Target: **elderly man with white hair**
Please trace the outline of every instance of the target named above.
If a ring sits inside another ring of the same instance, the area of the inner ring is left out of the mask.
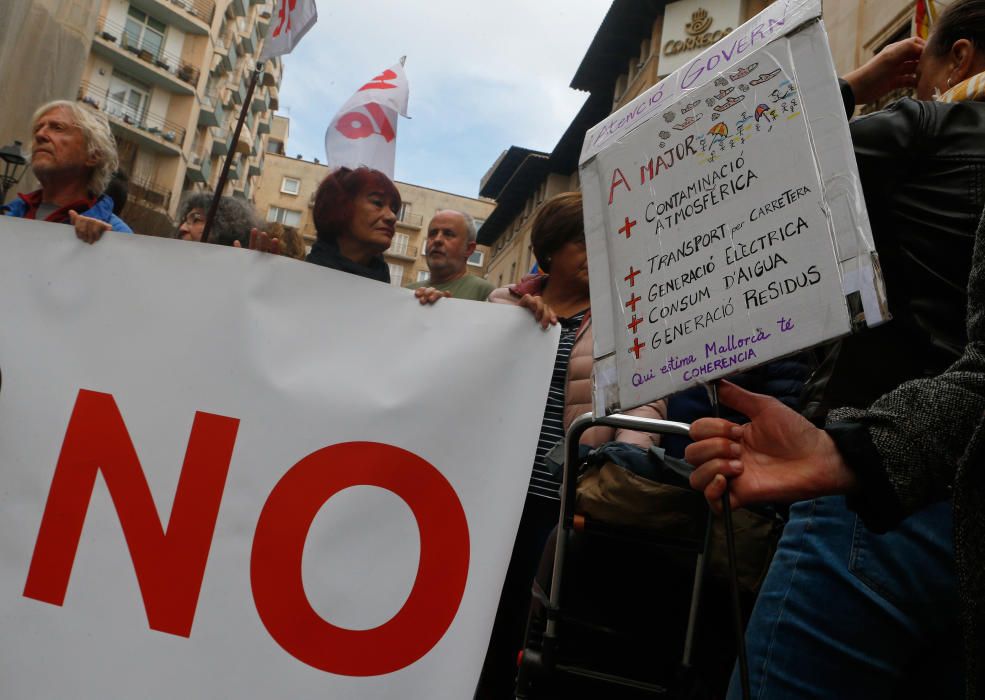
[[[0,210],[5,215],[74,225],[79,238],[91,243],[108,230],[133,233],[129,226],[113,213],[113,200],[104,191],[118,165],[116,146],[105,117],[76,102],[56,101],[44,105],[36,111],[32,120],[32,134],[31,167],[42,189],[21,195]]]

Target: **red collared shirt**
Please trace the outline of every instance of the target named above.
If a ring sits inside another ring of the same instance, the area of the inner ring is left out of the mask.
[[[90,209],[95,205],[97,198],[90,199],[82,199],[59,208],[46,217],[44,221],[59,223],[70,223],[69,211],[74,210],[80,214]],[[42,190],[38,190],[27,194],[18,194],[18,197],[25,202],[28,208],[23,218],[31,219],[35,219],[38,210],[42,203]]]

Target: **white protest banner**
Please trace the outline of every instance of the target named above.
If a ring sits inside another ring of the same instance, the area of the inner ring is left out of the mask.
[[[595,411],[602,414],[652,401],[692,385],[732,374],[850,332],[853,322],[875,325],[885,320],[878,268],[844,112],[817,0],[779,1],[586,134],[580,170],[584,196],[593,307],[601,312],[595,319]]]
[[[0,665],[4,698],[468,698],[474,692],[524,499],[559,333],[541,331],[521,309],[449,299],[422,308],[410,292],[317,266],[245,250],[109,233],[93,247],[80,243],[70,227],[0,217],[0,293],[6,302],[0,316]]]

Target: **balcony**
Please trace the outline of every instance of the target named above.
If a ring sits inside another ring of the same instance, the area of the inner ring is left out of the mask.
[[[265,62],[264,71],[262,75],[261,84],[266,87],[276,87],[280,83],[282,75],[282,66],[279,57],[275,57]]]
[[[237,105],[242,105],[246,97],[247,86],[244,80],[240,80],[236,86],[230,88],[230,96],[233,103]]]
[[[77,96],[78,100],[106,113],[113,131],[124,137],[152,150],[169,155],[181,155],[186,131],[182,126],[145,110],[139,111],[110,97],[108,89],[98,89],[86,80],[81,82]]]
[[[409,211],[401,211],[396,222],[405,226],[420,229],[423,225],[423,215],[414,213]]]
[[[259,176],[262,172],[263,164],[262,160],[260,161],[255,161],[250,164],[247,173],[249,177]]]
[[[266,112],[269,107],[268,97],[259,90],[255,89],[252,99],[251,106],[251,111],[254,113]]]
[[[229,151],[229,146],[230,136],[228,131],[224,129],[216,129],[213,133],[213,141],[211,151],[212,155],[226,155]]]
[[[217,39],[217,50],[220,56],[220,59],[212,73],[225,73],[233,70],[239,59],[238,51],[235,42],[228,40],[221,40]],[[218,47],[220,41],[222,42],[223,50],[219,52]]]
[[[269,102],[269,108],[275,111],[279,109],[279,92],[277,86],[272,86],[268,88]]]
[[[151,181],[136,179],[131,179],[129,183],[128,195],[128,199],[156,209],[167,211],[170,205],[171,194],[170,190]]]
[[[209,34],[215,11],[215,3],[211,0],[129,0],[131,5],[140,9],[168,24],[176,27],[187,33],[202,35]]]
[[[249,201],[250,199],[250,185],[248,181],[244,182],[241,188],[234,188],[233,192],[233,196],[242,199]]]
[[[215,127],[225,124],[226,116],[219,101],[217,91],[211,91],[200,99],[200,109],[198,119],[198,124],[202,126],[210,126]]]
[[[389,249],[384,252],[384,256],[391,258],[404,261],[415,261],[418,253],[417,247],[407,245],[405,240],[401,245],[400,241],[395,240]]]
[[[256,126],[256,131],[258,135],[267,134],[271,133],[271,126],[269,121],[264,120],[260,120]]]
[[[232,0],[227,9],[227,16],[230,11],[234,17],[245,17],[247,13],[247,0]]]
[[[257,32],[256,26],[252,26],[250,31],[242,36],[240,42],[240,46],[244,54],[256,54],[259,43],[259,38]]]
[[[190,182],[206,183],[211,179],[211,159],[202,153],[194,153],[191,158],[188,164],[186,174]]]
[[[195,94],[200,74],[199,68],[183,61],[180,57],[161,50],[156,54],[146,48],[133,44],[133,37],[121,26],[101,18],[92,47],[93,52],[109,60],[112,64],[140,81],[160,86],[174,93],[185,95]]]

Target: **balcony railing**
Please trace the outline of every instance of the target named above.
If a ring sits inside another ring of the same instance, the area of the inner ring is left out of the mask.
[[[132,35],[128,34],[125,27],[104,19],[100,21],[97,31],[97,35],[107,42],[118,45],[121,49],[132,53],[134,57],[165,71],[191,86],[197,86],[200,73],[199,68],[182,60],[180,57],[160,49],[156,53],[145,47],[140,46]]]
[[[172,6],[180,8],[189,14],[201,20],[207,25],[211,25],[215,9],[215,3],[211,0],[159,0],[163,4],[168,1]]]
[[[127,104],[110,97],[108,89],[95,88],[89,81],[82,81],[79,88],[77,99],[105,112],[114,120],[139,130],[173,145],[179,149],[183,147],[185,136],[185,130],[182,126],[145,110],[138,110]]]
[[[135,179],[131,179],[129,183],[128,198],[151,205],[152,206],[164,210],[169,209],[171,194],[170,190],[157,184],[147,180]]]
[[[423,225],[423,215],[410,212],[402,211],[398,217],[398,221],[399,221],[407,225],[419,228]]]
[[[401,259],[412,260],[416,259],[418,253],[418,249],[416,246],[412,246],[405,244],[399,244],[398,242],[394,242],[389,249],[385,251],[385,255],[401,258]]]

